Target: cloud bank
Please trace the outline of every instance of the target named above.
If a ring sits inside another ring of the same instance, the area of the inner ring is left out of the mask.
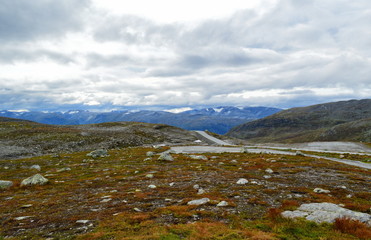
[[[292,107],[339,100],[369,98],[371,93],[371,2],[364,0],[355,1],[345,0],[334,1],[326,0],[301,1],[287,0],[267,1],[268,5],[238,10],[228,16],[189,22],[185,21],[161,22],[143,15],[118,14],[99,8],[92,1],[6,0],[0,7],[0,108],[5,109],[47,109],[65,106],[84,108],[96,108],[164,105],[181,106],[204,105],[262,105],[280,107]]]

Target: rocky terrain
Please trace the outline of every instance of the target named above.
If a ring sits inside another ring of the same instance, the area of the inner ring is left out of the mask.
[[[71,127],[46,125],[11,119],[1,119],[1,140],[6,147],[15,146],[11,154],[0,159],[0,239],[160,239],[164,240],[187,239],[253,239],[257,240],[288,239],[324,239],[335,240],[371,238],[371,177],[371,170],[308,156],[288,150],[268,153],[251,146],[248,150],[238,147],[236,152],[212,152],[197,153],[172,151],[173,147],[187,145],[187,149],[198,148],[197,134],[165,125],[136,123],[111,123],[75,126]],[[27,151],[35,148],[32,156],[25,158]],[[17,154],[16,148],[26,151]],[[365,160],[369,155],[360,155]]]
[[[57,154],[66,152],[70,152],[92,150],[98,148],[108,149],[135,146],[162,144],[190,144],[197,139],[194,133],[182,129],[161,124],[152,124],[133,122],[122,122],[67,126],[50,125],[37,123],[23,120],[0,117],[0,159],[9,159],[46,154]]]
[[[371,142],[371,99],[365,99],[363,100],[355,100],[338,102],[315,105],[307,107],[288,109],[264,118],[243,124],[233,128],[227,135],[255,142],[282,142],[291,143],[321,141],[356,141]]]

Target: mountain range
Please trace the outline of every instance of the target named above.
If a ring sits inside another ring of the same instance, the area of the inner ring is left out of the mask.
[[[356,141],[371,142],[371,99],[365,99],[361,100],[356,100],[344,101],[321,104],[305,107],[287,109],[261,119],[242,124],[231,129],[227,134],[229,136],[245,139],[255,142],[300,142],[323,141]]]
[[[222,107],[195,109],[177,113],[165,111],[141,110],[129,110],[105,112],[92,112],[84,110],[73,110],[65,112],[52,112],[30,111],[14,111],[6,110],[0,111],[0,116],[34,121],[40,123],[59,125],[70,125],[91,124],[109,122],[119,122],[123,121],[152,123],[161,124],[165,124],[182,128],[188,130],[207,130],[219,134],[224,134],[229,131],[232,127],[251,121],[262,118],[281,111],[282,109],[266,107],[240,107],[224,106]]]

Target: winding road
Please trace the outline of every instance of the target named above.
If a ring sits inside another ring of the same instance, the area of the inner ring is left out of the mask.
[[[201,136],[201,138],[206,139],[214,145],[221,145],[219,146],[175,146],[171,147],[171,151],[177,153],[216,153],[229,152],[236,153],[241,151],[241,147],[231,145],[231,144],[216,138],[210,135],[203,131],[197,131],[195,132]],[[261,146],[248,146],[244,147],[248,152],[255,153],[281,154],[290,155],[294,155],[297,153],[293,152],[280,150],[280,148],[277,150],[271,147],[265,146],[259,145]],[[371,169],[371,164],[350,160],[334,158],[321,156],[310,154],[303,154],[304,156],[333,161],[366,169]]]

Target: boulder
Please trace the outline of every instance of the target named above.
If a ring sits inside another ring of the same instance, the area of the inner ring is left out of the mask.
[[[331,193],[329,192],[331,191],[320,188],[316,188],[312,191],[316,193]]]
[[[224,201],[222,201],[218,203],[217,206],[218,207],[224,207],[229,205],[228,202]]]
[[[94,158],[99,158],[108,157],[109,155],[107,151],[108,150],[102,149],[98,149],[96,150],[91,152],[86,155],[87,156]]]
[[[192,159],[199,160],[207,160],[209,159],[205,156],[201,155],[190,155],[188,156]]]
[[[151,151],[148,151],[146,154],[147,157],[151,157],[155,155],[155,153]]]
[[[239,179],[236,183],[242,185],[249,183],[248,182],[248,180],[244,178]]]
[[[169,152],[163,152],[158,159],[158,160],[167,161],[174,161],[173,157],[171,155]]]
[[[371,215],[366,213],[358,212],[343,208],[335,204],[331,203],[323,202],[325,203],[318,203],[302,204],[297,210],[293,211],[286,211],[282,212],[282,216],[288,218],[292,218],[303,217],[307,220],[312,221],[319,223],[327,222],[328,223],[333,223],[337,218],[341,218],[343,217],[348,218],[362,222],[371,225]]]
[[[190,205],[202,205],[207,203],[211,200],[208,198],[203,198],[201,199],[193,200],[188,202],[187,204]]]
[[[11,181],[0,180],[0,189],[6,189],[12,186],[13,184],[13,182]]]
[[[34,169],[38,171],[41,171],[41,167],[38,165],[33,165],[29,168],[32,169]]]
[[[43,185],[49,182],[48,179],[44,178],[43,176],[39,174],[36,174],[30,177],[25,179],[21,182],[21,186],[38,185]]]

